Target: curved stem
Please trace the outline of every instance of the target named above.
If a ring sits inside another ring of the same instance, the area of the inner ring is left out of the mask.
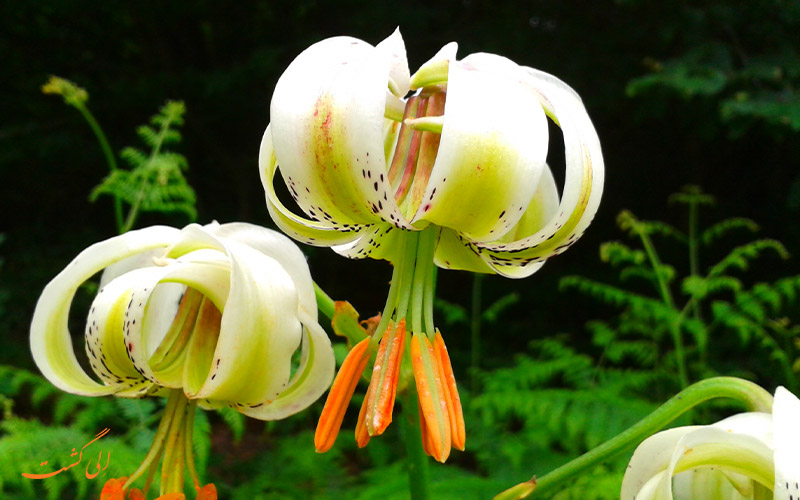
[[[322,314],[331,320],[333,320],[335,312],[335,302],[325,291],[320,288],[316,282],[313,282],[314,291],[318,309]]]
[[[538,479],[532,496],[548,491],[591,468],[636,445],[665,426],[696,405],[715,398],[729,398],[741,402],[749,411],[771,412],[772,406],[772,396],[762,388],[752,382],[732,377],[716,377],[700,381],[688,387],[673,397],[649,415],[625,431],[608,441]]]

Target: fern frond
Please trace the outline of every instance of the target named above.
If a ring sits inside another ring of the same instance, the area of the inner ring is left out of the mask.
[[[745,218],[730,218],[719,222],[711,226],[701,233],[700,239],[705,245],[709,245],[731,232],[740,229],[744,229],[754,233],[759,230],[759,226],[752,220]]]
[[[502,313],[519,301],[519,294],[515,292],[512,292],[501,297],[484,310],[481,317],[486,322],[491,324],[496,322]]]
[[[800,275],[783,278],[774,283],[774,288],[780,292],[789,302],[793,302],[796,298],[800,289]]]
[[[147,125],[142,125],[136,128],[136,132],[140,139],[148,146],[152,148],[155,148],[161,144],[161,139],[160,135],[156,130],[151,127]]]
[[[632,236],[657,234],[663,236],[672,238],[680,242],[686,242],[687,238],[683,233],[667,223],[660,221],[650,221],[637,219],[632,212],[628,210],[624,210],[617,216],[617,223],[620,228]]]
[[[437,297],[434,303],[435,308],[443,314],[444,318],[444,323],[448,325],[465,324],[469,324],[469,315],[467,311],[464,307]]]
[[[748,268],[750,262],[760,257],[762,253],[768,250],[772,250],[779,256],[784,259],[789,259],[789,253],[781,242],[773,239],[763,239],[754,241],[745,245],[734,248],[728,255],[710,269],[708,276],[713,277],[719,276],[733,268],[744,270]]]
[[[603,262],[607,262],[616,267],[626,264],[642,265],[646,260],[646,255],[644,251],[636,249],[636,251],[623,243],[618,241],[612,241],[601,244],[600,249],[600,257]]]
[[[240,413],[228,407],[224,407],[217,410],[216,411],[231,430],[233,432],[234,442],[239,442],[244,434],[245,426],[245,417]]]
[[[124,148],[119,155],[131,166],[130,170],[113,169],[91,193],[90,200],[94,201],[101,195],[107,194],[115,197],[130,205],[135,218],[136,211],[170,213],[179,212],[184,213],[192,222],[197,217],[195,192],[188,184],[183,174],[188,168],[188,162],[184,156],[174,152],[163,150],[165,145],[178,143],[181,138],[180,134],[175,128],[183,123],[183,115],[185,108],[182,102],[168,101],[150,121],[153,126],[144,125],[137,128],[137,133],[141,139],[150,149],[149,155],[132,147]]]
[[[682,290],[685,294],[693,297],[697,300],[701,300],[710,295],[722,292],[737,292],[741,290],[743,286],[740,280],[736,278],[728,276],[720,276],[708,278],[699,276],[687,276],[682,282],[681,286]]]
[[[120,153],[120,157],[128,163],[132,169],[139,168],[145,166],[148,161],[149,157],[137,149],[130,147],[125,147]]]
[[[709,206],[715,204],[715,198],[711,195],[705,194],[699,186],[693,185],[687,185],[682,188],[680,192],[671,194],[668,199],[668,203],[677,203],[689,205],[690,204],[707,205]]]
[[[627,306],[654,319],[662,321],[674,321],[677,315],[676,311],[657,300],[610,285],[578,276],[566,276],[560,280],[558,287],[562,290],[573,288],[605,303],[619,307]]]

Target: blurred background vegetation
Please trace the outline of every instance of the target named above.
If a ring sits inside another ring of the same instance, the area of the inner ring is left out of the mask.
[[[607,169],[605,195],[594,224],[578,244],[527,280],[517,281],[452,272],[439,273],[439,317],[463,391],[468,429],[467,449],[433,472],[440,498],[486,498],[506,487],[547,471],[625,428],[689,382],[717,373],[749,377],[772,391],[777,384],[798,389],[797,279],[800,224],[800,0],[659,2],[640,0],[562,1],[459,0],[391,2],[296,0],[292,2],[190,2],[53,0],[42,2],[4,2],[0,7],[0,188],[0,332],[0,398],[5,410],[0,426],[0,490],[5,498],[96,498],[97,488],[78,475],[48,482],[45,490],[19,480],[20,463],[38,464],[45,450],[75,446],[104,427],[111,427],[118,475],[135,466],[146,446],[161,403],[91,400],[61,395],[38,376],[28,350],[27,328],[41,288],[86,245],[115,234],[113,199],[94,189],[108,172],[102,151],[81,115],[40,90],[51,74],[70,79],[90,92],[89,105],[122,165],[143,158],[119,153],[127,146],[142,146],[135,131],[170,99],[183,101],[181,140],[169,146],[191,166],[182,172],[193,189],[190,208],[166,214],[141,213],[137,226],[161,223],[183,226],[196,211],[197,222],[245,220],[271,227],[257,173],[257,148],[268,121],[272,88],[284,68],[303,48],[325,37],[346,34],[376,43],[401,26],[412,71],[450,40],[459,41],[461,56],[478,51],[497,53],[561,77],[581,95],[600,135]],[[290,420],[267,424],[240,420],[233,414],[210,414],[196,430],[201,467],[220,488],[221,498],[407,498],[402,456],[396,456],[396,428],[361,452],[344,432],[332,453],[316,456],[310,434],[321,407],[315,406]],[[328,250],[305,247],[315,279],[333,298],[349,300],[366,317],[380,310],[391,271],[386,262],[347,261]],[[616,498],[626,456],[581,479],[557,498]],[[730,410],[709,407],[690,416],[704,423]],[[562,146],[555,130],[551,148],[557,177]],[[82,332],[79,316],[72,331]]]

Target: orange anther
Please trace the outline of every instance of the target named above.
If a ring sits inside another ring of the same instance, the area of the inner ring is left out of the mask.
[[[451,445],[450,421],[447,402],[444,398],[444,389],[434,351],[426,335],[414,333],[411,340],[411,346],[412,362],[419,401],[433,448],[433,456],[437,461],[444,462],[449,456]]]
[[[366,366],[370,356],[368,350],[370,338],[368,337],[358,343],[348,354],[338,372],[329,393],[318,423],[315,434],[315,447],[318,454],[329,450],[333,445],[338,435],[347,406],[354,392],[359,379]]]
[[[398,323],[396,327],[391,323],[382,338],[371,377],[368,403],[365,421],[370,437],[382,434],[391,421],[401,363],[405,345],[405,319]]]
[[[196,500],[217,500],[217,491],[215,486],[212,482],[202,487],[196,486],[197,493]]]
[[[100,500],[124,500],[124,494],[123,487],[128,477],[122,477],[120,478],[114,478],[110,479],[104,484],[100,496]]]
[[[458,391],[448,352],[440,332],[437,330],[434,340],[434,350],[437,359],[444,388],[444,392],[447,400],[453,446],[462,451],[465,449],[465,427],[462,408]]]
[[[142,490],[141,490],[137,488],[132,488],[128,493],[128,500],[146,500],[146,497]]]
[[[366,394],[359,413],[355,433],[356,444],[361,448],[365,447],[370,440],[370,436],[366,424],[366,418],[368,402],[372,391],[372,386],[370,386]]]
[[[420,425],[421,440],[424,452],[429,456],[433,456],[433,447],[420,403],[418,402],[418,409]]]

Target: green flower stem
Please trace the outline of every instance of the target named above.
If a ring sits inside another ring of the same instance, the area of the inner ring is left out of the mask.
[[[180,390],[171,391],[163,414],[155,435],[151,446],[143,461],[134,473],[131,474],[122,489],[128,490],[131,486],[151,465],[156,465],[163,451],[165,441],[169,432],[171,423],[178,404],[180,400],[185,398]]]
[[[406,450],[406,461],[408,470],[409,486],[412,500],[427,500],[431,499],[430,486],[430,475],[428,458],[424,451],[421,438],[420,419],[417,401],[417,394],[415,385],[411,382],[403,393],[403,410],[401,418],[403,425],[403,434]],[[410,343],[406,342],[406,356],[410,358]]]
[[[102,129],[89,110],[81,103],[76,102],[72,104],[82,115],[92,130],[100,144],[110,171],[114,171],[118,170],[118,166],[115,157],[108,141]],[[116,226],[119,234],[124,233],[123,227],[122,202],[118,195],[114,194],[114,209]]]
[[[732,377],[716,377],[700,381],[688,387],[673,397],[649,415],[625,431],[608,441],[538,479],[536,488],[531,496],[547,492],[591,468],[634,446],[661,429],[687,411],[703,402],[716,398],[728,398],[741,402],[749,411],[772,412],[772,396],[762,388],[752,382]]]
[[[331,320],[333,320],[335,312],[335,302],[331,297],[314,282],[313,283],[317,305],[319,312]]]

